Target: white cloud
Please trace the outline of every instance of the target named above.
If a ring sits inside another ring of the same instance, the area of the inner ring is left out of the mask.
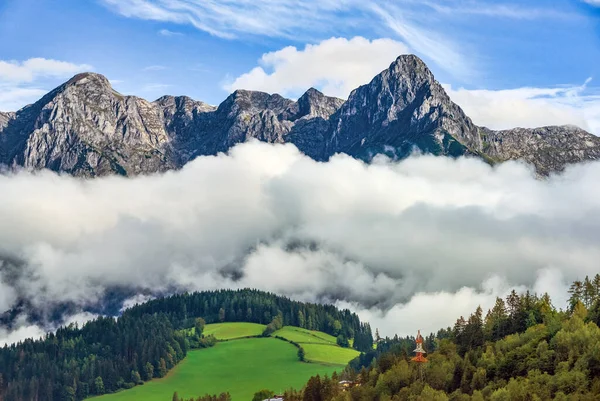
[[[125,300],[120,310],[120,312],[122,312],[130,308],[139,304],[142,304],[156,298],[150,295],[140,294],[136,294],[136,295],[132,297]]]
[[[356,303],[338,302],[336,306],[349,309],[357,313],[362,320],[370,322],[372,329],[378,328],[381,335],[392,337],[396,334],[400,336],[408,336],[415,335],[416,330],[420,330],[424,333],[434,333],[443,328],[452,327],[458,318],[462,316],[466,318],[475,311],[478,306],[482,307],[484,314],[493,307],[497,297],[504,298],[513,290],[522,293],[530,289],[539,294],[547,293],[551,295],[553,303],[563,309],[566,304],[568,287],[560,271],[549,269],[543,269],[538,272],[538,277],[532,287],[509,285],[506,280],[496,275],[492,276],[483,282],[480,289],[469,287],[464,287],[455,292],[444,291],[427,293],[417,293],[406,303],[397,304],[386,310],[375,308],[367,309]]]
[[[361,37],[356,37],[349,40],[344,38],[331,38],[314,45],[307,45],[301,51],[292,45],[277,51],[264,54],[259,61],[260,66],[254,68],[250,71],[238,77],[231,83],[225,85],[226,90],[244,89],[257,90],[291,96],[301,94],[311,86],[318,87],[328,95],[346,98],[351,90],[370,81],[375,75],[387,68],[398,55],[407,53],[408,49],[404,44],[390,39],[378,39],[371,41]]]
[[[36,101],[48,91],[43,89],[8,86],[0,85],[0,111],[15,111],[26,105]]]
[[[600,252],[595,239],[600,235],[600,163],[579,164],[543,181],[535,179],[532,170],[512,161],[493,168],[477,159],[418,156],[397,163],[380,159],[369,165],[340,154],[327,163],[318,163],[300,154],[292,145],[271,145],[253,142],[237,146],[227,155],[198,158],[178,171],[137,178],[108,177],[86,181],[49,172],[0,174],[0,259],[4,260],[2,282],[13,290],[0,306],[5,310],[23,297],[42,310],[63,301],[83,307],[100,301],[108,288],[127,286],[146,296],[175,288],[179,290],[255,287],[303,300],[348,303],[387,333],[412,333],[425,325],[410,319],[419,311],[427,316],[428,328],[443,327],[460,314],[469,314],[479,302],[486,307],[496,295],[515,287],[550,292],[558,307],[564,307],[564,289],[570,281],[596,273]]]
[[[48,91],[41,88],[43,80],[46,84],[48,79],[66,79],[80,72],[93,70],[92,66],[85,64],[76,64],[68,62],[41,58],[33,58],[23,61],[10,61],[0,60],[0,111],[16,111],[25,105],[36,101]]]
[[[0,346],[4,346],[6,344],[11,344],[19,342],[29,338],[34,338],[36,339],[42,337],[49,331],[54,331],[60,326],[67,326],[71,324],[76,324],[80,327],[87,322],[99,316],[88,312],[81,312],[68,316],[64,319],[44,327],[40,326],[40,325],[28,323],[26,315],[19,315],[14,323],[14,327],[9,330],[0,326]]]
[[[461,88],[455,89],[448,85],[444,85],[453,101],[460,105],[476,124],[487,126],[493,129],[506,129],[516,127],[524,127],[529,128],[550,125],[561,125],[570,124],[579,126],[600,136],[600,95],[594,95],[586,85],[592,80],[588,79],[584,85],[578,86],[547,88],[522,88],[503,90],[468,90]]]
[[[43,336],[47,331],[41,327],[36,325],[27,324],[23,324],[12,330],[7,330],[3,328],[0,328],[0,346],[5,346],[3,345],[17,343],[24,340],[29,338],[33,338],[37,339]]]
[[[22,62],[14,61],[8,61],[0,60],[0,82],[20,83],[27,82],[32,82],[37,79],[46,77],[59,78],[64,78],[69,77],[79,72],[88,71],[93,70],[92,66],[85,64],[74,64],[69,62],[40,58],[32,58]]]
[[[600,0],[582,0],[586,3],[596,6],[600,6]]]
[[[159,35],[168,37],[179,36],[183,36],[183,33],[169,30],[167,29],[162,29],[158,31],[158,33]]]

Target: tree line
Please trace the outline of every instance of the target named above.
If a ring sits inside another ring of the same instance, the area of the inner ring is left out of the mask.
[[[222,322],[249,322],[267,325],[267,330],[272,332],[275,327],[293,326],[325,332],[336,337],[342,336],[347,339],[354,339],[353,347],[360,351],[367,351],[373,348],[373,339],[371,329],[368,323],[362,323],[357,315],[346,309],[342,311],[331,305],[308,303],[293,301],[288,298],[261,291],[249,289],[240,290],[224,290],[178,294],[163,298],[153,300],[129,309],[124,313],[133,316],[141,316],[145,314],[164,313],[177,328],[192,327],[194,318],[198,316],[203,317],[207,324]]]

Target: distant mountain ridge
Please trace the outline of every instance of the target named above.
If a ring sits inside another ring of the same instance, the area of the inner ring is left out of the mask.
[[[271,143],[292,143],[314,160],[326,160],[335,153],[344,153],[368,161],[376,154],[383,153],[396,158],[406,157],[415,149],[438,155],[475,155],[493,163],[517,159],[532,163],[539,174],[543,175],[562,170],[567,164],[600,159],[600,138],[578,128],[569,126],[495,131],[475,125],[459,106],[454,104],[422,60],[413,55],[402,55],[368,84],[353,90],[347,101],[326,96],[312,87],[297,101],[257,91],[236,90],[217,107],[185,97],[164,96],[153,102],[116,92],[104,76],[92,73],[80,73],[36,102],[14,113],[0,113],[0,164],[36,169],[46,168],[79,176],[90,177],[112,174],[132,175],[176,169],[198,156],[225,152],[236,144],[252,138]]]

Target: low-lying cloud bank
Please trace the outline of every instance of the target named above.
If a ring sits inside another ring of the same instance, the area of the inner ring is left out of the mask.
[[[109,177],[87,181],[45,171],[0,175],[0,314],[24,299],[40,311],[58,303],[71,303],[84,310],[100,302],[109,288],[134,288],[133,293],[146,294],[182,290],[254,287],[302,300],[335,302],[353,308],[386,335],[413,333],[417,328],[432,330],[452,324],[458,316],[472,312],[478,304],[489,308],[495,299],[514,288],[549,292],[559,307],[564,306],[566,286],[571,280],[598,273],[600,221],[600,162],[574,166],[564,173],[543,181],[535,179],[531,169],[514,161],[493,168],[476,159],[415,156],[400,162],[379,159],[369,166],[342,154],[320,164],[300,154],[293,145],[271,145],[254,142],[237,146],[227,155],[199,158],[175,172],[136,178]],[[24,321],[9,330],[0,331],[0,343],[41,333]]]

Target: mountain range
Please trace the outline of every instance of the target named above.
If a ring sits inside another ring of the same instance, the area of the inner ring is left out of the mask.
[[[347,101],[327,96],[312,87],[296,101],[258,91],[236,90],[217,107],[183,96],[164,96],[152,102],[133,96],[124,96],[112,88],[107,78],[95,73],[78,74],[37,101],[14,113],[0,113],[0,164],[9,168],[48,169],[85,177],[119,174],[128,176],[180,168],[195,157],[225,152],[236,144],[252,138],[271,143],[292,143],[312,159],[323,161],[336,153],[345,153],[368,162],[380,152],[394,158],[402,158],[414,151],[451,156],[471,155],[482,158],[491,164],[518,159],[532,164],[538,174],[543,176],[563,169],[567,164],[600,159],[600,138],[574,126],[555,126],[530,129],[519,128],[497,131],[475,125],[459,106],[453,102],[422,60],[413,55],[402,55],[369,83],[353,90]]]

